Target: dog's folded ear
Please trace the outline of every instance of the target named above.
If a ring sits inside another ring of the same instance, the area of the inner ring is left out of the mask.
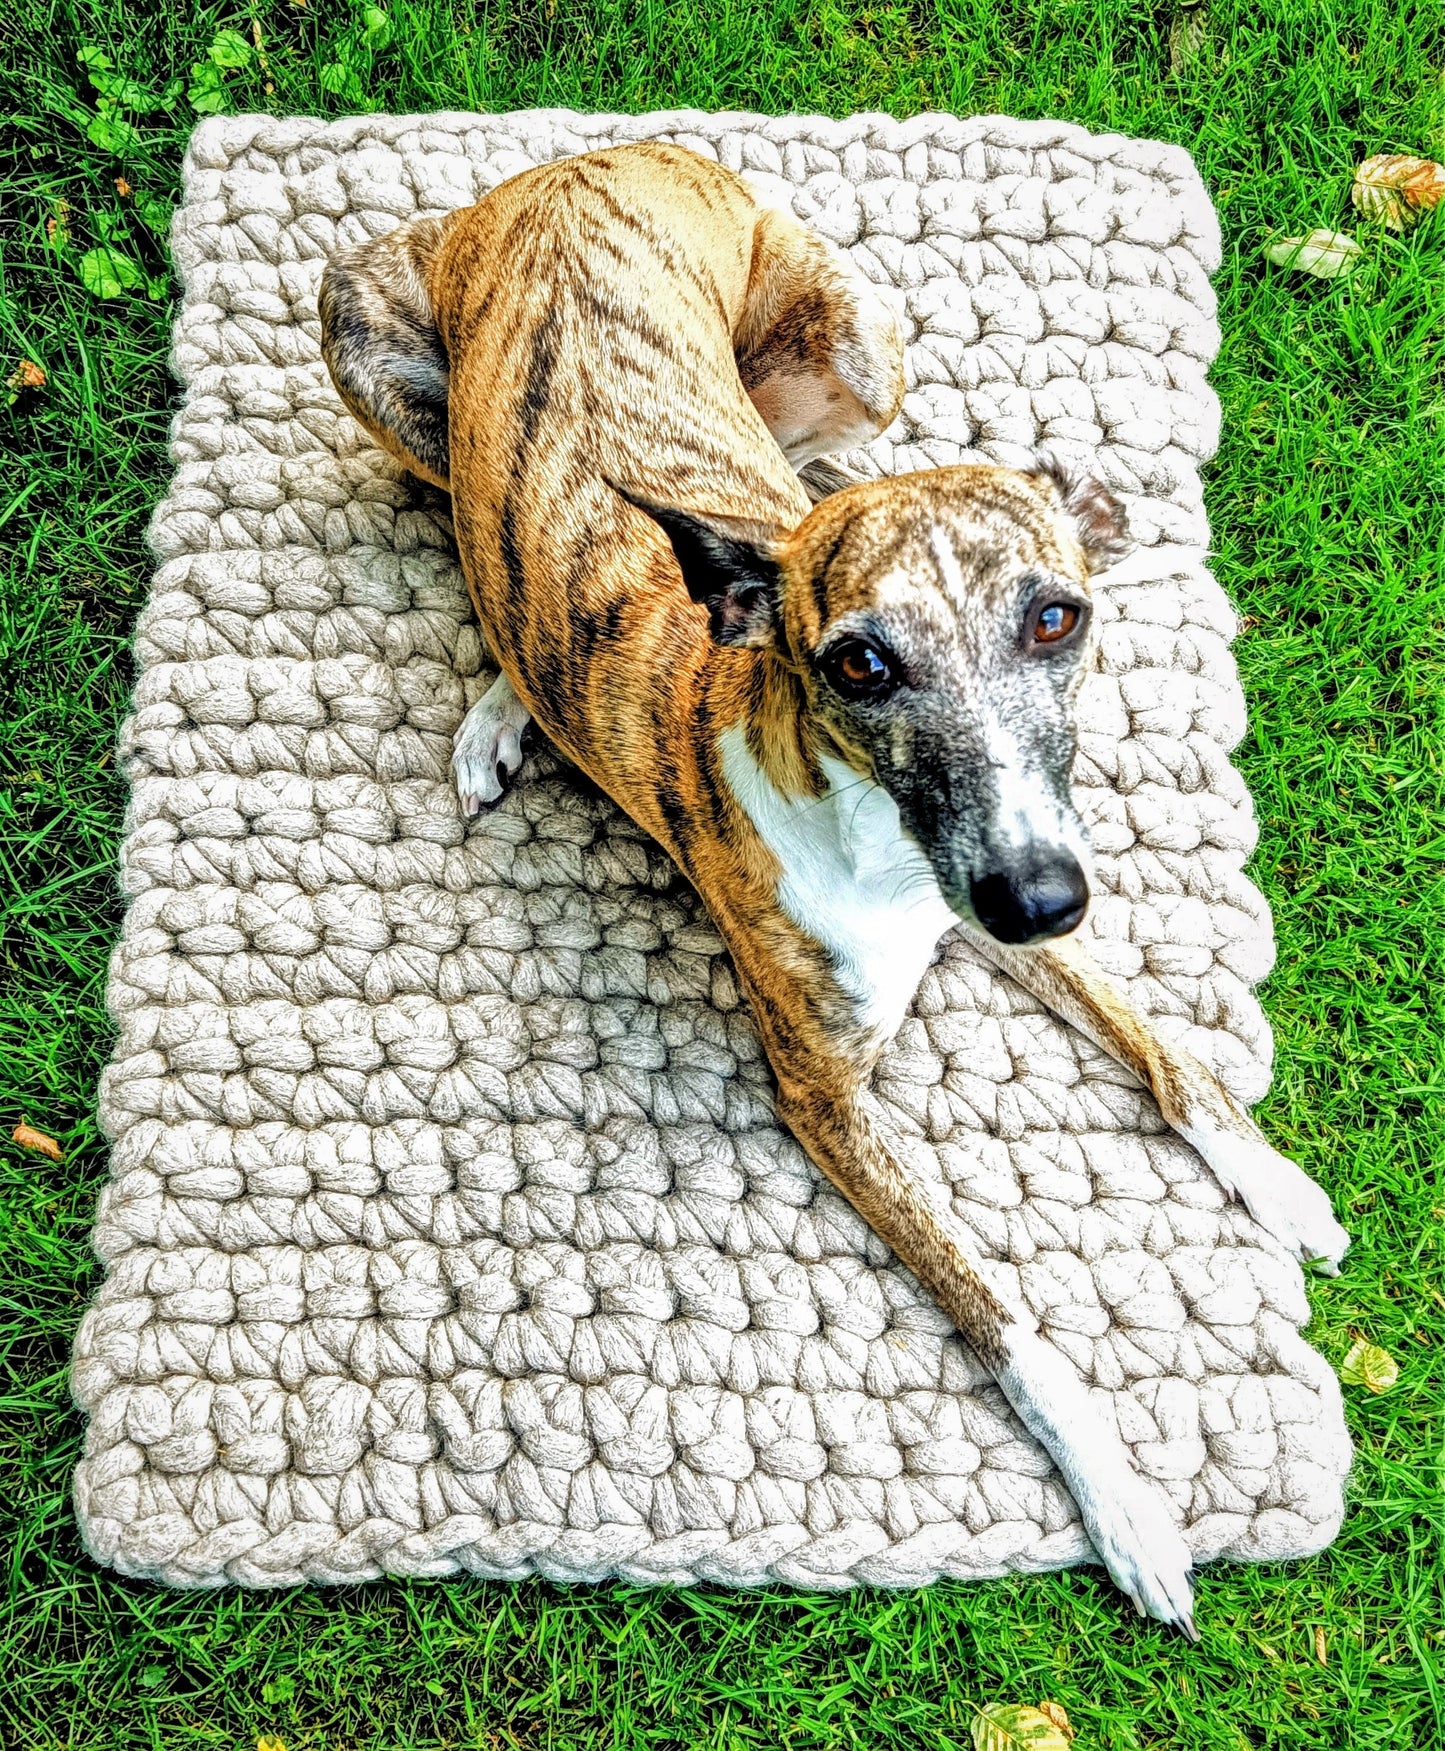
[[[781,620],[781,571],[775,556],[781,529],[752,519],[690,512],[651,501],[613,483],[609,483],[627,503],[652,518],[668,537],[690,598],[708,609],[711,636],[721,645],[767,648],[776,642]]]
[[[1100,481],[1088,474],[1070,467],[1048,448],[1042,448],[1035,452],[1034,474],[1051,483],[1084,551],[1091,573],[1102,571],[1120,561],[1134,547],[1127,531],[1127,521],[1123,505]]]

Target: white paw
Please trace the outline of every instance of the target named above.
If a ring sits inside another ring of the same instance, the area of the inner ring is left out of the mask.
[[[530,716],[504,677],[500,677],[487,692],[466,714],[455,735],[452,768],[463,814],[470,817],[498,801],[523,763],[521,737]]]
[[[1335,1217],[1328,1194],[1295,1163],[1272,1148],[1261,1134],[1245,1135],[1221,1126],[1199,1125],[1182,1132],[1188,1142],[1201,1154],[1226,1192],[1244,1203],[1253,1219],[1301,1261],[1317,1261],[1327,1274],[1337,1274],[1351,1239]]]
[[[1153,1482],[1136,1470],[1111,1418],[1103,1416],[1070,1362],[1036,1333],[1017,1325],[1006,1332],[1009,1359],[994,1375],[1022,1419],[1050,1453],[1075,1499],[1086,1532],[1107,1572],[1140,1612],[1179,1627],[1192,1639],[1197,1639],[1192,1615],[1191,1554],[1167,1498]]]
[[[1138,1612],[1179,1627],[1191,1641],[1199,1640],[1193,1619],[1192,1554],[1161,1491],[1132,1469],[1112,1479],[1108,1490],[1076,1494],[1092,1544],[1114,1582],[1128,1595]]]

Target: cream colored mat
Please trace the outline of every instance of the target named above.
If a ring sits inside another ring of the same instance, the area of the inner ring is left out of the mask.
[[[92,1419],[75,1499],[91,1551],[122,1570],[178,1583],[271,1585],[392,1573],[900,1585],[1071,1563],[1089,1554],[1068,1493],[946,1322],[774,1123],[768,1072],[718,939],[666,858],[573,774],[538,756],[497,812],[464,826],[448,778],[451,732],[490,676],[451,543],[446,499],[402,476],[343,413],[320,360],[314,297],[326,253],[414,215],[457,207],[530,163],[620,140],[665,134],[754,173],[906,300],[911,396],[872,469],[1025,457],[1040,438],[1094,465],[1125,496],[1145,550],[1103,592],[1101,673],[1089,685],[1079,778],[1103,879],[1093,925],[1102,957],[1246,1099],[1265,1090],[1271,1041],[1251,988],[1272,963],[1270,918],[1240,867],[1255,838],[1250,801],[1227,756],[1245,727],[1228,604],[1207,571],[1198,466],[1215,447],[1214,213],[1179,148],[997,118],[586,117],[549,112],[487,117],[207,120],[193,136],[173,246],[186,283],[173,357],[186,391],[153,538],[160,564],[138,634],[139,682],[123,753],[134,790],[121,861],[129,908],[109,987],[120,1034],[101,1098],[115,1153],[95,1236],[109,1273],[75,1345],[75,1394]],[[1301,1273],[1221,1192],[1121,1071],[958,946],[947,947],[884,1066],[880,1092],[954,1189],[955,1206],[1174,1500],[1198,1556],[1285,1557],[1319,1549],[1336,1531],[1349,1454],[1334,1377],[1298,1334],[1307,1311]]]

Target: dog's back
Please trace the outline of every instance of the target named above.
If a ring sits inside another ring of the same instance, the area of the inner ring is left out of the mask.
[[[561,161],[513,178],[449,225],[430,274],[432,301],[452,367],[450,462],[459,547],[471,559],[470,582],[494,653],[548,733],[609,789],[614,765],[652,757],[652,735],[633,710],[650,674],[677,677],[715,658],[703,621],[688,608],[668,545],[607,483],[612,480],[653,499],[797,523],[808,498],[741,384],[733,346],[752,276],[758,210],[739,178],[681,148],[655,145]]]
[[[321,293],[324,355],[349,408],[394,453],[453,494],[458,546],[489,646],[522,703],[555,743],[689,866],[686,826],[725,807],[712,734],[696,731],[767,713],[759,651],[721,649],[686,594],[668,538],[627,500],[693,508],[741,520],[757,530],[794,528],[810,508],[795,469],[808,459],[865,440],[894,417],[903,395],[901,341],[895,320],[841,255],[788,215],[758,205],[741,177],[683,148],[652,142],[571,158],[525,172],[446,220],[421,220],[331,261]]]

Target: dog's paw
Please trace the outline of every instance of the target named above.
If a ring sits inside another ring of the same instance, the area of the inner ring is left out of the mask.
[[[1192,1639],[1197,1639],[1192,1616],[1191,1552],[1166,1494],[1136,1467],[1110,1416],[1104,1415],[1071,1363],[1025,1322],[1004,1327],[1005,1358],[993,1374],[1024,1423],[1045,1446],[1071,1492],[1090,1542],[1114,1582],[1127,1594],[1139,1612],[1176,1626]]]
[[[522,735],[530,716],[503,676],[467,713],[455,734],[452,768],[463,815],[471,817],[500,800],[508,784],[523,765]]]
[[[1137,1612],[1178,1628],[1192,1641],[1199,1640],[1193,1617],[1192,1554],[1162,1492],[1132,1469],[1111,1480],[1109,1489],[1094,1493],[1075,1490],[1090,1541],[1112,1579],[1131,1600]]]
[[[1334,1215],[1328,1194],[1293,1161],[1277,1152],[1257,1130],[1248,1134],[1223,1126],[1200,1125],[1182,1132],[1188,1142],[1200,1153],[1228,1195],[1238,1198],[1257,1222],[1301,1262],[1317,1262],[1326,1274],[1336,1275],[1351,1239]]]

